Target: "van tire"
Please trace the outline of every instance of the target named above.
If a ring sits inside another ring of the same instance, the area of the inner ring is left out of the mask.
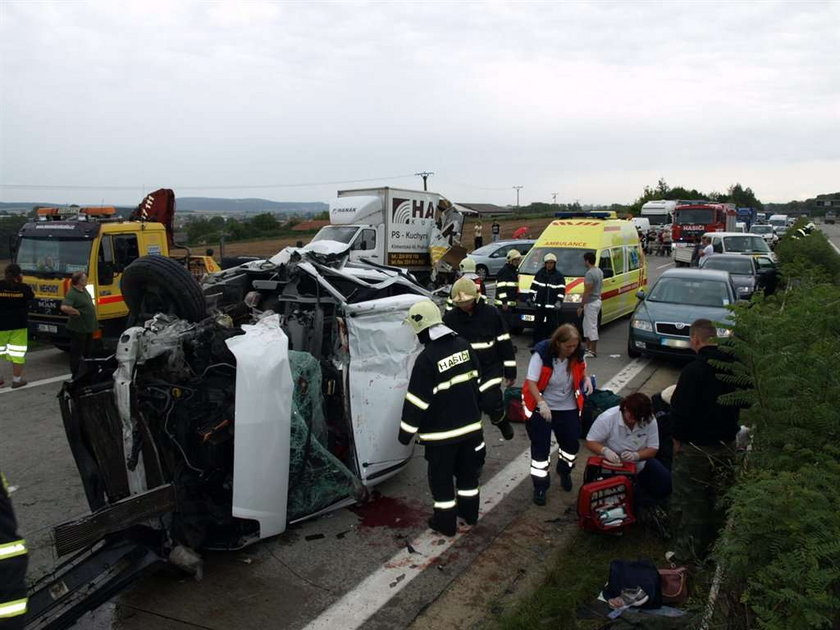
[[[191,322],[197,322],[206,318],[206,304],[201,287],[186,268],[172,259],[157,255],[139,257],[126,267],[120,281],[121,292],[129,310],[128,326],[140,325],[160,311]]]

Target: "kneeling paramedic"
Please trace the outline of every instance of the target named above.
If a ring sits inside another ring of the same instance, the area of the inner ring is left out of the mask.
[[[492,424],[498,427],[504,439],[509,440],[514,437],[513,427],[506,417],[501,386],[504,382],[509,388],[516,380],[516,364],[513,346],[509,332],[500,312],[494,307],[484,302],[479,302],[477,286],[468,278],[461,278],[452,286],[451,299],[456,308],[446,313],[444,317],[444,324],[468,342],[479,361],[481,373],[481,383],[479,387],[479,406],[482,412],[488,415]],[[486,449],[482,449],[479,455],[480,461],[483,465]]]
[[[481,415],[478,402],[480,377],[478,360],[468,343],[443,324],[439,308],[430,300],[425,299],[411,306],[407,320],[424,348],[416,359],[410,378],[398,438],[402,444],[409,444],[414,436],[425,448],[425,457],[428,463],[428,479],[434,503],[434,513],[428,524],[431,529],[448,536],[454,536],[457,530],[457,516],[461,516],[469,525],[477,523],[479,507],[478,453],[484,449]]]

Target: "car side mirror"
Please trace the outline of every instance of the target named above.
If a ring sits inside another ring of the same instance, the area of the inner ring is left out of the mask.
[[[641,300],[645,300],[646,294],[644,290],[640,290],[638,291],[637,291],[635,295],[636,295],[637,299]]]

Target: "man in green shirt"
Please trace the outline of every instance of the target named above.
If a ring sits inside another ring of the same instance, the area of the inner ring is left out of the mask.
[[[71,286],[61,305],[61,311],[69,316],[66,328],[71,337],[70,350],[70,367],[73,378],[77,375],[82,359],[89,356],[93,334],[98,328],[95,308],[92,298],[86,289],[87,281],[87,274],[81,270],[71,275]]]

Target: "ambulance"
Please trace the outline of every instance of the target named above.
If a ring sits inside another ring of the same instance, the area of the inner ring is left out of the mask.
[[[561,311],[560,322],[581,323],[576,310],[581,304],[584,287],[583,279],[586,269],[583,258],[585,252],[595,252],[597,264],[603,272],[601,323],[606,323],[631,313],[637,304],[636,291],[646,289],[648,280],[647,262],[632,221],[615,218],[614,212],[589,212],[585,213],[556,213],[556,219],[547,226],[519,267],[519,289],[517,312],[521,328],[531,327],[534,320],[534,306],[527,301],[534,276],[543,265],[543,256],[552,252],[557,258],[557,268],[566,278],[566,294]]]

